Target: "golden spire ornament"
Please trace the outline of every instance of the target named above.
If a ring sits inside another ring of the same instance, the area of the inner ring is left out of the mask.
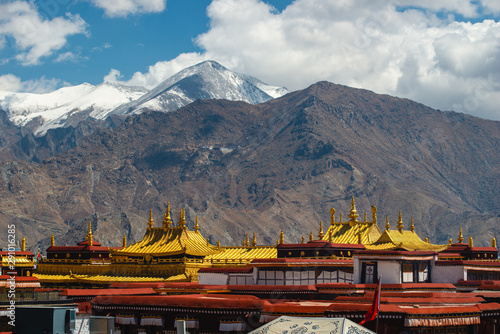
[[[154,224],[153,218],[152,209],[150,209],[150,213],[149,217],[148,228],[152,228]]]
[[[351,208],[350,213],[348,216],[351,227],[352,226],[357,222],[357,218],[360,216],[357,213],[356,207],[355,204],[354,196],[353,195],[351,202]]]
[[[199,226],[198,217],[196,214],[195,225],[194,229],[196,233],[199,233],[199,228],[200,230]]]
[[[252,247],[255,247],[257,245],[255,231],[253,234],[252,243]]]
[[[460,225],[459,230],[459,235],[457,239],[458,241],[458,243],[463,243],[464,239],[462,232],[462,229]]]
[[[473,247],[473,239],[471,235],[470,234],[469,239],[468,247],[471,248]]]
[[[249,246],[250,245],[249,238],[248,232],[246,235],[245,246]]]
[[[24,235],[21,241],[21,251],[25,251],[26,240]]]
[[[399,230],[401,233],[404,227],[403,221],[402,218],[401,211],[400,209],[399,213],[397,225],[398,230]]]
[[[122,246],[123,248],[127,247],[127,238],[125,234],[123,237]]]
[[[373,205],[371,208],[372,212],[372,220],[374,224],[377,224],[377,210],[376,206]]]
[[[284,244],[284,235],[283,230],[281,230],[280,235],[279,243],[282,244]]]
[[[322,239],[324,235],[323,230],[323,225],[322,220],[320,220],[320,224],[318,236],[319,239]]]
[[[184,228],[186,228],[186,222],[185,213],[185,209],[183,209],[185,208],[181,209],[179,219],[178,226]]]
[[[302,239],[301,243],[303,244],[307,243],[305,241],[305,237],[303,236],[302,235]]]
[[[335,224],[335,212],[336,212],[334,208],[331,208],[330,210],[331,216],[331,220],[330,224],[331,226]]]
[[[385,230],[389,231],[390,230],[390,226],[388,216],[386,216],[386,221]]]
[[[491,247],[496,248],[497,248],[496,241],[495,237],[493,235],[491,242]]]
[[[54,236],[52,233],[51,236],[50,246],[54,246],[55,245]]]
[[[89,244],[89,246],[92,246],[93,244],[93,237],[91,227],[91,221],[89,221],[88,226],[88,231],[87,238],[86,238]]]
[[[413,217],[411,217],[411,221],[410,230],[412,232],[414,232],[415,228],[414,224]]]
[[[164,218],[162,223],[164,228],[168,228],[171,226],[172,222],[170,208],[170,204],[168,201],[166,211],[164,215]]]

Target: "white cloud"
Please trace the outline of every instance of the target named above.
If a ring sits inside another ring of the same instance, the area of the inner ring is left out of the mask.
[[[95,6],[103,9],[108,17],[126,17],[129,15],[141,14],[150,13],[156,13],[164,11],[166,8],[166,0],[98,0],[92,0],[92,2]]]
[[[39,64],[41,58],[49,56],[66,45],[68,36],[76,34],[86,34],[86,23],[80,16],[76,15],[66,14],[66,17],[57,17],[50,19],[44,19],[38,12],[33,4],[22,1],[14,1],[0,4],[0,49],[4,47],[6,38],[10,37],[14,40],[18,50],[20,51],[15,58],[23,65],[35,65]]]
[[[413,99],[438,109],[462,111],[487,118],[500,120],[500,113],[495,103],[500,91],[500,22],[487,19],[476,24],[455,21],[453,13],[478,20],[478,7],[475,1],[451,0],[435,1],[427,0],[419,2],[419,8],[411,7],[411,0],[350,0],[336,1],[314,0],[296,0],[280,13],[260,0],[213,0],[207,10],[210,21],[210,29],[197,37],[196,42],[204,51],[203,53],[183,54],[173,60],[160,62],[150,67],[147,73],[135,73],[127,83],[151,88],[182,68],[207,59],[212,59],[235,71],[252,75],[269,84],[285,86],[291,90],[302,89],[313,83],[323,80]],[[496,0],[483,0],[482,6],[495,11]]]
[[[12,74],[6,74],[4,75],[0,75],[0,91],[16,92],[39,93],[46,93],[51,92],[58,88],[62,85],[67,85],[67,83],[60,82],[61,80],[52,78],[48,79],[43,76],[40,79],[34,80],[23,81],[18,77]]]

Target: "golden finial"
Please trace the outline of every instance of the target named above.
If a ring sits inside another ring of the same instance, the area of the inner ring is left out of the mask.
[[[390,226],[388,216],[386,216],[386,221],[385,230],[388,230],[386,231],[390,230]]]
[[[411,219],[410,231],[414,232],[415,228],[413,218],[412,216]]]
[[[341,212],[339,215],[339,222],[342,223],[343,221],[343,215]]]
[[[93,237],[91,227],[91,221],[89,221],[88,226],[88,231],[87,238],[86,238],[89,244],[89,246],[92,246],[93,244]]]
[[[217,248],[220,250],[221,247],[220,240],[217,240]]]
[[[311,242],[314,240],[313,236],[313,232],[310,232],[309,239],[310,243]]]
[[[21,241],[21,251],[25,251],[25,248],[26,240],[24,235]]]
[[[88,242],[89,246],[93,246],[93,236],[94,235],[90,234],[88,240]]]
[[[458,241],[458,243],[462,243],[464,240],[463,234],[462,233],[462,229],[460,225],[459,230],[459,235],[457,239]]]
[[[245,246],[249,246],[250,245],[249,238],[248,232],[246,235]]]
[[[355,204],[354,195],[352,198],[351,204],[351,208],[350,213],[348,216],[351,227],[352,226],[357,222],[357,218],[360,216],[357,213],[356,207]]]
[[[150,209],[150,213],[149,217],[148,228],[152,228],[154,224],[153,218],[152,209]]]
[[[367,220],[367,212],[364,212],[364,221],[366,224]]]
[[[451,246],[453,242],[452,238],[450,236],[449,240],[448,245]]]
[[[333,242],[333,238],[332,231],[333,230],[329,229],[328,234],[328,239],[329,243],[332,243]]]
[[[52,233],[51,236],[50,246],[54,246],[55,245],[54,236]]]
[[[320,239],[322,239],[324,235],[323,230],[323,224],[321,219],[320,222],[318,237]]]
[[[430,241],[428,237],[426,236],[424,241],[427,243],[431,242]]]
[[[335,221],[334,214],[335,216],[335,209],[333,208],[330,209],[331,219],[331,225],[334,225]]]
[[[473,239],[471,235],[470,234],[469,239],[468,247],[471,248],[473,247]]]
[[[491,242],[491,247],[496,248],[497,248],[496,241],[495,237],[493,235]]]
[[[186,228],[185,210],[183,207],[180,212],[179,220],[178,225],[179,227]]]
[[[196,214],[195,226],[194,229],[196,233],[199,233],[199,228],[200,230],[199,226],[198,217]]]
[[[125,234],[123,237],[122,247],[124,248],[127,247],[127,238]]]
[[[166,211],[164,214],[164,218],[162,223],[164,228],[168,228],[171,226],[172,222],[170,208],[170,204],[171,203],[167,202],[167,206]]]
[[[254,231],[252,241],[252,246],[255,247],[257,245],[256,240],[256,236]]]
[[[377,210],[376,206],[372,205],[371,209],[372,211],[372,219],[373,223],[377,224]]]
[[[302,239],[301,243],[303,244],[307,243],[305,241],[305,237],[303,236],[302,235]]]
[[[284,244],[284,235],[283,230],[281,230],[280,235],[279,243],[282,244]]]
[[[401,211],[400,209],[399,213],[397,225],[398,230],[399,230],[401,233],[404,227],[404,225],[402,219]]]

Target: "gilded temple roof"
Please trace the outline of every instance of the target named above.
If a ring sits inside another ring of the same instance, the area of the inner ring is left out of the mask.
[[[277,248],[274,246],[243,246],[241,247],[230,247],[222,248],[220,253],[212,255],[206,257],[205,260],[211,262],[215,265],[220,264],[245,264],[257,258],[261,259],[276,258],[277,256]]]
[[[110,250],[113,256],[134,256],[148,254],[152,256],[168,256],[182,254],[196,256],[206,256],[216,254],[220,252],[219,248],[210,244],[207,239],[204,238],[199,231],[198,222],[196,222],[195,231],[187,231],[184,209],[181,212],[178,226],[171,226],[170,213],[169,207],[166,212],[162,227],[153,227],[152,213],[150,213],[150,220],[145,234],[142,240],[129,246],[127,246],[119,250]]]
[[[409,230],[403,230],[404,226],[400,211],[397,226],[397,230],[391,230],[387,218],[386,224],[386,228],[382,235],[374,242],[364,246],[369,250],[395,250],[397,249],[411,251],[432,251],[439,252],[447,248],[450,245],[435,245],[421,239],[415,231],[415,228],[412,220]]]
[[[377,210],[375,206],[372,206],[372,221],[367,221],[366,214],[363,221],[357,221],[358,216],[356,208],[354,198],[352,198],[351,209],[348,216],[349,220],[343,221],[341,213],[339,221],[335,221],[335,209],[330,209],[331,217],[330,225],[325,234],[323,232],[322,221],[320,224],[320,230],[318,235],[318,239],[327,241],[331,243],[346,244],[363,244],[363,245],[371,243],[377,240],[382,233],[381,232],[377,225],[377,216],[376,214]]]

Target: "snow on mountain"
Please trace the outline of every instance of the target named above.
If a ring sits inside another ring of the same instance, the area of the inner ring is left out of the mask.
[[[175,110],[196,100],[203,99],[221,99],[243,101],[253,104],[261,103],[288,93],[286,88],[270,86],[255,78],[250,76],[233,72],[214,61],[206,61],[185,69],[177,73],[149,91],[143,87],[135,87],[106,82],[96,86],[86,83],[77,86],[65,87],[50,93],[44,94],[0,92],[0,108],[6,111],[9,118],[15,125],[22,127],[29,127],[36,136],[44,135],[48,129],[71,126],[75,126],[79,122],[89,117],[99,120],[103,120],[111,114],[124,115],[140,113],[147,109],[166,112]]]
[[[96,119],[105,119],[111,111],[120,105],[139,98],[148,91],[142,87],[133,87],[109,83],[105,83],[95,86],[86,83],[81,85],[70,87],[65,87],[50,93],[44,94],[22,93],[6,93],[0,94],[0,108],[6,110],[10,119],[15,125],[22,126],[30,125],[36,135],[43,135],[48,129],[67,126],[71,121],[78,122],[89,116]]]
[[[253,77],[236,73],[231,71],[214,61],[206,61],[201,63],[187,68],[170,77],[136,101],[121,106],[112,112],[116,114],[126,114],[132,112],[139,112],[144,108],[163,111],[172,111],[199,99],[224,99],[229,100],[242,101],[253,104],[261,103],[288,93],[287,88],[276,87],[270,86]]]

